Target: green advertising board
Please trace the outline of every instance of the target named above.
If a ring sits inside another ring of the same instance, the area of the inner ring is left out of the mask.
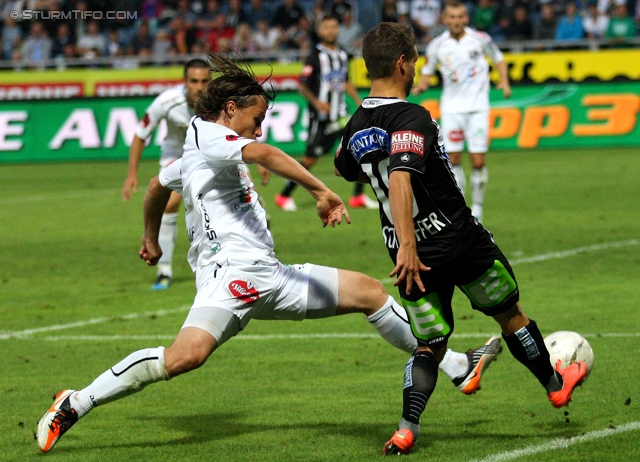
[[[637,122],[640,109],[640,82],[602,84],[564,84],[514,87],[511,99],[504,100],[500,92],[492,90],[491,98],[492,104],[490,128],[493,149],[561,148],[566,147],[619,147],[640,146],[640,127]],[[0,163],[90,160],[125,160],[128,156],[128,148],[138,122],[154,97],[134,98],[94,98],[59,100],[6,102],[0,111]],[[282,91],[263,123],[264,138],[268,142],[277,145],[292,155],[300,155],[304,150],[307,133],[307,104],[298,93]],[[440,95],[440,89],[432,89],[418,97],[410,97],[410,101],[425,105],[435,117],[439,117],[438,99]],[[144,158],[157,158],[165,129],[161,126],[151,138],[144,154]]]

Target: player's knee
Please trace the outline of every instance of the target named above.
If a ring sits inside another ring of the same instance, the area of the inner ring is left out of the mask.
[[[389,296],[383,284],[379,280],[366,276],[367,280],[362,283],[363,290],[362,291],[364,300],[363,311],[368,316],[374,313],[387,303]]]
[[[182,374],[201,367],[206,361],[209,355],[209,352],[202,348],[194,347],[187,349],[181,349],[179,352],[173,351],[171,347],[166,350],[165,357],[165,363],[168,374],[172,377]]]
[[[523,312],[519,303],[516,303],[515,305],[505,312],[494,316],[494,319],[498,322],[502,329],[503,333],[507,335],[512,333],[527,325],[529,321],[528,317]]]

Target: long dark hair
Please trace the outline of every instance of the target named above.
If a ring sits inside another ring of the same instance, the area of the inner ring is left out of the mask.
[[[239,108],[246,108],[256,104],[256,98],[260,97],[264,98],[268,105],[275,100],[275,91],[270,81],[271,73],[262,82],[256,77],[249,65],[240,65],[238,62],[217,54],[209,54],[209,65],[212,75],[218,75],[210,81],[202,95],[195,104],[195,113],[204,120],[213,121],[217,120],[229,101],[234,101]]]

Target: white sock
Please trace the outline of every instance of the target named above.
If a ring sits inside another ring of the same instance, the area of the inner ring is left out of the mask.
[[[163,380],[169,380],[169,376],[165,366],[164,357],[164,347],[140,350],[133,353],[94,380],[89,386],[71,395],[71,404],[78,414],[79,418],[84,416],[94,407],[128,396],[141,390],[148,385]]]
[[[395,347],[400,349],[412,355],[417,347],[417,341],[413,335],[404,308],[397,304],[392,296],[389,296],[387,302],[375,313],[366,318],[375,328],[383,339]]]
[[[485,164],[484,166],[479,169],[473,169],[471,175],[472,197],[472,202],[473,206],[479,208],[481,211],[483,205],[485,193],[488,181],[488,170]]]
[[[172,268],[171,264],[177,235],[177,223],[178,213],[165,213],[163,215],[158,240],[163,253],[158,263],[158,274],[163,274],[172,278]]]
[[[439,369],[448,376],[452,380],[463,375],[467,372],[469,363],[467,355],[464,353],[458,353],[448,348],[443,359],[439,365]]]
[[[452,171],[454,175],[457,184],[462,193],[463,197],[465,195],[466,183],[466,179],[464,171],[461,164],[456,165],[452,165]]]

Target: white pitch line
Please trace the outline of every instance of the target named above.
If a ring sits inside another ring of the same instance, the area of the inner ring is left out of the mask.
[[[530,257],[526,257],[509,260],[512,267],[520,264],[527,263],[539,262],[554,259],[561,259],[580,254],[608,249],[639,245],[640,240],[636,239],[631,239],[631,240],[608,243],[598,244],[571,249],[565,251],[553,252]],[[379,280],[384,284],[394,282],[396,278],[387,278]]]
[[[185,305],[179,308],[138,313],[133,313],[117,317],[104,317],[94,318],[83,321],[79,321],[71,323],[54,325],[31,329],[27,329],[20,331],[8,332],[0,333],[0,340],[17,339],[33,336],[31,335],[44,332],[49,332],[90,325],[113,321],[134,319],[142,317],[157,316],[161,316],[187,310],[190,305]]]
[[[516,450],[499,453],[480,460],[475,460],[472,462],[501,462],[513,460],[522,457],[558,449],[565,449],[570,446],[587,442],[592,440],[610,437],[622,433],[631,431],[640,430],[640,421],[635,421],[612,428],[607,428],[586,433],[582,435],[569,438],[558,438],[539,445],[534,445]]]
[[[54,193],[45,195],[25,196],[3,199],[3,205],[18,204],[29,202],[50,201],[54,201],[60,199],[68,199],[90,197],[97,195],[112,195],[120,192],[122,190],[116,189],[100,189],[94,190],[86,189],[88,190]]]

